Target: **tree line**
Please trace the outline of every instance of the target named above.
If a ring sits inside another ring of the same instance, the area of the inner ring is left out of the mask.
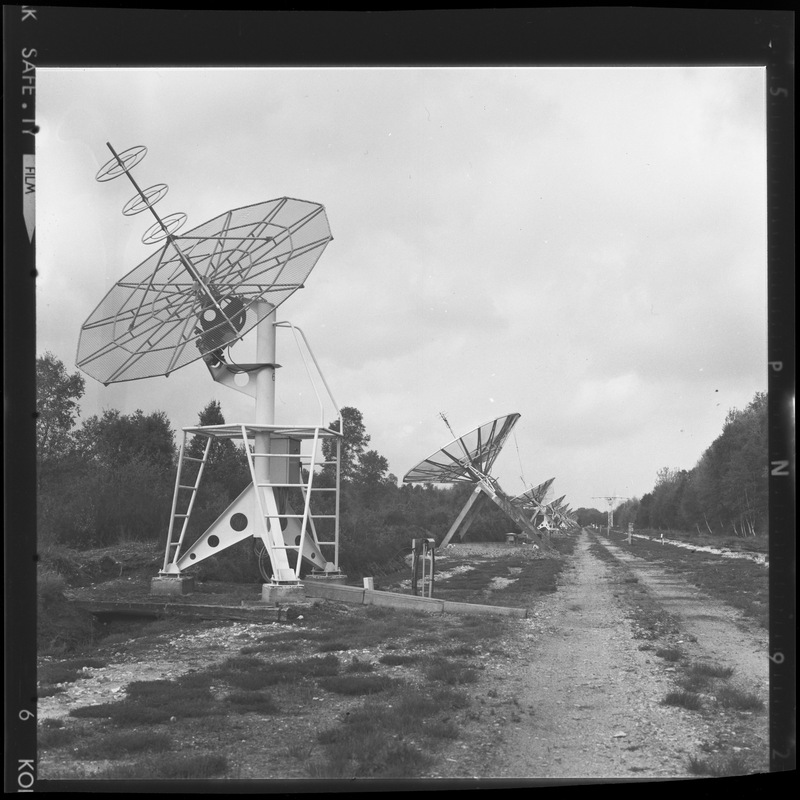
[[[671,530],[719,535],[752,536],[767,534],[768,529],[768,429],[767,394],[759,391],[743,410],[731,409],[726,416],[722,432],[703,453],[695,466],[689,470],[664,467],[658,471],[654,488],[640,498],[629,499],[614,511],[614,524],[626,529],[630,522],[638,529]]]
[[[37,358],[37,533],[40,548],[55,545],[78,549],[104,547],[131,541],[166,543],[178,460],[176,433],[164,411],[122,413],[114,408],[81,420],[80,403],[86,385],[80,373],[69,374],[64,364],[49,352]],[[466,501],[473,486],[398,485],[397,477],[389,472],[388,460],[373,448],[361,411],[352,407],[341,408],[342,431],[340,517],[340,566],[348,575],[371,574],[410,551],[412,538],[426,537],[441,541]],[[217,440],[211,448],[187,533],[187,543],[199,537],[251,481],[249,469],[243,447],[230,440]],[[500,540],[515,527],[495,505],[486,504],[471,527],[474,537],[486,540]],[[198,413],[198,425],[225,424],[220,404],[212,399]],[[315,479],[315,486],[333,486],[336,476],[330,467],[323,467]],[[200,456],[206,439],[196,436],[188,442],[187,455]],[[213,559],[243,562],[252,556],[245,547],[240,555],[224,552]],[[329,461],[335,440],[324,439],[323,454]],[[191,483],[194,476],[184,474],[181,483]]]

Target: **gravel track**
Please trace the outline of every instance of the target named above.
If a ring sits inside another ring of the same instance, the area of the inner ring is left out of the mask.
[[[613,567],[592,553],[590,537],[585,532],[579,535],[572,568],[565,571],[559,591],[539,606],[530,624],[535,631],[522,680],[521,706],[533,708],[529,721],[504,739],[492,777],[532,779],[551,778],[653,778],[690,777],[688,762],[702,744],[719,740],[721,720],[678,707],[662,705],[661,701],[672,688],[675,666],[656,657],[650,649],[641,649],[627,612],[626,602]],[[654,565],[635,564],[635,575],[647,575],[647,585],[661,598],[673,597],[668,610],[679,618],[680,626],[672,635],[681,647],[692,645],[691,656],[734,665],[746,684],[766,692],[767,660],[763,641],[725,620],[725,611],[671,577],[667,583]],[[766,714],[761,714],[752,731],[766,770]],[[625,556],[609,546],[615,556]],[[686,636],[697,636],[694,644]],[[689,634],[683,624],[697,633]],[[681,600],[674,590],[680,587]]]

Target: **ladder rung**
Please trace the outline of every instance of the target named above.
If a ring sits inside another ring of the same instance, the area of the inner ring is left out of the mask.
[[[181,489],[190,489],[194,491],[197,487],[193,485],[179,485],[178,488]]]
[[[203,463],[205,462],[205,458],[200,458],[188,456],[184,456],[182,460],[185,460]]]
[[[189,515],[187,514],[175,514],[174,517],[177,518],[188,518]]]

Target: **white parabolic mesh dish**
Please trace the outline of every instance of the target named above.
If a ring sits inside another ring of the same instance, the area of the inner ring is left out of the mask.
[[[422,482],[430,483],[477,482],[476,472],[483,476],[488,475],[508,436],[520,417],[518,412],[491,421],[458,438],[421,462],[404,476],[403,482],[408,483]]]
[[[169,238],[163,246],[118,282],[96,308],[81,328],[76,363],[80,369],[105,384],[165,375],[242,336],[302,286],[332,237],[324,207],[312,202],[285,197],[228,211],[188,232]],[[201,326],[200,321],[214,303],[223,311],[215,322]],[[182,253],[208,288],[201,287],[181,260]]]

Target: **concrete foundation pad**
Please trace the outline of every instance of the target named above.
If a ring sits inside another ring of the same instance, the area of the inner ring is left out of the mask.
[[[472,614],[479,615],[484,615],[507,616],[519,618],[527,618],[527,609],[523,608],[505,607],[489,606],[491,605],[466,603],[451,601],[444,601],[444,613],[461,614],[468,615]]]
[[[194,576],[178,575],[160,575],[151,579],[150,594],[158,596],[181,596],[192,594],[195,588]]]
[[[304,578],[302,581],[306,597],[313,597],[352,603],[363,604],[364,600],[364,588],[348,586],[336,583],[331,583],[314,579]]]
[[[347,580],[347,576],[341,573],[327,573],[313,574],[309,575],[302,579],[303,582],[307,581],[333,585],[346,585]]]
[[[306,598],[304,587],[301,583],[293,584],[268,584],[264,583],[262,587],[261,601],[266,604],[275,606],[301,602]]]
[[[368,605],[383,606],[440,614],[444,609],[444,601],[433,598],[428,598],[412,595],[405,595],[374,590],[364,590],[364,604]]]

